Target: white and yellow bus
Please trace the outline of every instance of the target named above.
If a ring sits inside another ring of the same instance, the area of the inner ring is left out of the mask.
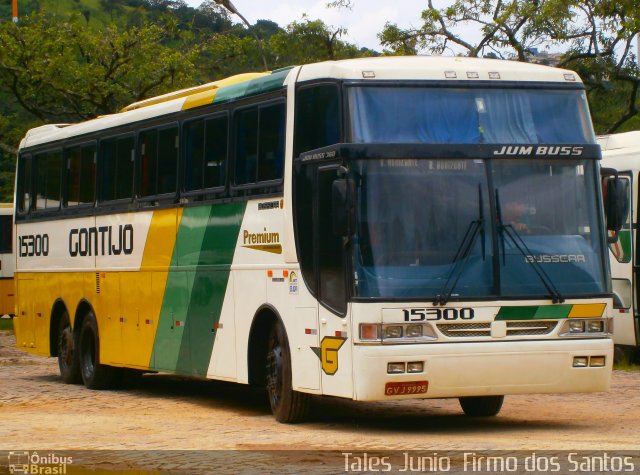
[[[638,173],[640,173],[640,131],[635,131],[598,137],[598,141],[602,148],[602,164],[617,171],[621,180],[625,183],[624,190],[630,204],[625,215],[624,224],[617,236],[609,245],[615,318],[616,322],[614,336],[618,357],[640,362],[640,329],[637,294],[640,283],[638,276],[637,248],[638,244],[635,230],[637,225],[638,195]]]
[[[452,58],[386,57],[320,63],[237,77],[134,104],[120,113],[73,125],[50,125],[29,131],[19,149],[16,201],[17,255],[17,345],[32,353],[58,357],[62,378],[95,389],[109,387],[127,370],[166,372],[264,386],[277,420],[290,423],[304,418],[310,395],[330,395],[362,401],[458,397],[467,415],[497,415],[506,394],[604,391],[609,387],[612,363],[612,300],[599,181],[600,152],[592,129],[583,84],[571,71],[506,61]]]
[[[13,204],[0,203],[0,316],[8,315],[13,316],[15,312],[14,295],[14,281],[15,257],[13,247]]]

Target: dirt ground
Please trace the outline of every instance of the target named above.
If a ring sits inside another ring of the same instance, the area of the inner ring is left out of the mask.
[[[556,450],[639,451],[638,430],[640,426],[640,372],[615,371],[609,393],[508,396],[498,418],[465,418],[456,400],[425,400],[366,403],[327,398],[315,401],[313,415],[308,423],[293,425],[279,424],[272,418],[264,392],[244,386],[220,382],[191,380],[165,375],[146,375],[133,388],[105,391],[90,391],[79,385],[66,385],[59,379],[56,359],[28,355],[17,350],[13,334],[0,331],[0,451],[76,450],[153,451],[186,451],[236,450],[259,451],[297,450],[307,454],[319,450],[348,451],[408,451],[502,450],[507,451]],[[150,468],[130,455],[127,467]]]

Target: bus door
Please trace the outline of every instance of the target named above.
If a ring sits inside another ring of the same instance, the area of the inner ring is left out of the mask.
[[[636,327],[634,323],[634,311],[636,307],[634,303],[634,275],[637,269],[636,257],[633,252],[633,230],[632,221],[633,211],[632,188],[631,184],[632,176],[629,172],[619,173],[619,178],[627,182],[627,189],[630,206],[625,222],[617,237],[616,241],[609,244],[612,279],[612,287],[614,294],[615,322],[614,327],[616,344],[625,345],[636,345],[637,340]],[[637,285],[639,279],[635,279]]]
[[[349,323],[350,319],[348,314],[346,272],[347,265],[346,248],[349,244],[346,237],[336,235],[334,231],[332,197],[333,185],[338,177],[338,165],[321,166],[316,169],[316,179],[314,207],[316,211],[314,233],[316,239],[315,252],[317,265],[318,287],[321,303],[318,310],[320,347],[318,352],[322,370],[322,392],[326,394],[351,398],[353,394],[351,330]]]

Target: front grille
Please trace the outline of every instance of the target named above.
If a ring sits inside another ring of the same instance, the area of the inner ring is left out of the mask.
[[[447,337],[452,338],[458,338],[491,337],[491,322],[482,322],[474,323],[466,322],[464,323],[442,323],[436,325],[438,330]],[[507,321],[507,336],[531,336],[546,335],[552,332],[557,325],[557,321],[550,321],[532,320],[530,321]]]
[[[482,323],[462,323],[440,324],[436,325],[439,331],[447,337],[477,337],[490,336],[490,322],[484,322]]]
[[[513,336],[528,335],[526,336],[545,335],[551,333],[557,324],[557,321],[515,321],[507,322],[507,336]]]

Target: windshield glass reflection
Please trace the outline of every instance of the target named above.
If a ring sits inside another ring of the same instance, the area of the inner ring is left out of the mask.
[[[358,297],[389,298],[433,298],[449,291],[452,298],[469,298],[485,296],[549,296],[549,288],[535,271],[533,261],[538,262],[560,293],[571,295],[606,292],[600,235],[593,231],[599,230],[594,181],[594,162],[527,160],[517,161],[497,160],[489,164],[482,160],[438,160],[383,159],[353,162],[352,173],[358,187],[358,225],[354,248],[355,290]],[[493,221],[490,206],[491,201],[498,204],[502,224],[510,226],[525,243],[526,253],[519,249],[512,240],[506,238],[498,223]],[[464,242],[472,231],[474,240]]]

